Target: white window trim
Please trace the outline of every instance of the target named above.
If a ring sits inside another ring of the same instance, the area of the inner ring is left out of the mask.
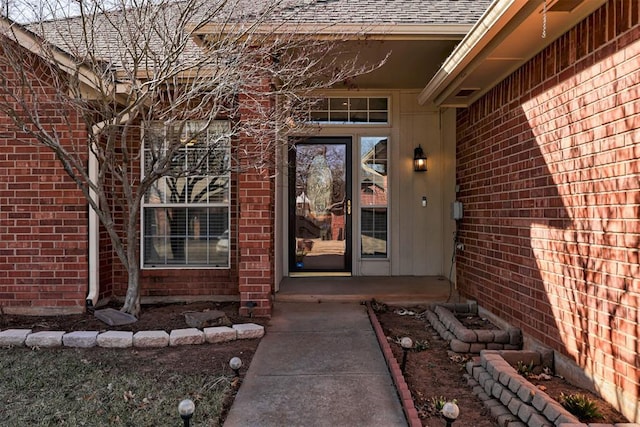
[[[347,126],[372,128],[377,127],[387,127],[391,126],[391,114],[392,110],[391,101],[391,96],[385,95],[381,96],[371,95],[353,96],[353,94],[349,95],[345,95],[331,94],[333,95],[317,97],[320,99],[325,99],[329,104],[331,99],[337,99],[341,98],[352,99],[366,99],[368,100],[374,98],[382,99],[383,98],[387,100],[387,106],[386,110],[370,110],[368,107],[367,110],[354,110],[360,112],[366,111],[368,115],[373,112],[385,112],[387,116],[387,120],[384,122],[374,122],[366,121],[362,122],[348,121],[329,121],[311,120],[311,114],[314,112],[319,112],[326,111],[329,113],[332,109],[324,110],[312,107],[309,111],[308,122],[310,124],[324,126],[332,126],[343,127]],[[345,111],[349,112],[352,110],[349,109],[345,110],[335,110],[338,111]]]
[[[160,207],[167,206],[167,203],[147,203],[143,197],[140,208],[140,268],[143,270],[229,270],[231,267],[230,233],[227,234],[229,247],[227,253],[227,266],[221,266],[201,264],[181,264],[169,264],[145,265],[144,250],[145,252],[145,222],[144,218],[145,208]],[[189,203],[172,203],[171,206],[179,208],[196,206],[205,208],[214,207],[227,207],[227,223],[229,229],[231,222],[231,188],[229,188],[229,195],[227,203],[218,202],[210,203],[212,202],[195,204]],[[231,126],[228,120],[215,120],[210,123],[209,128],[214,128],[218,127],[221,131],[229,131]],[[144,127],[141,132],[143,144],[142,145],[143,154],[141,157],[141,178],[144,177],[145,166],[144,162],[145,158],[144,152],[146,148],[144,131]],[[231,155],[231,143],[230,139],[227,148],[229,159]],[[229,185],[231,185],[231,177],[229,172]]]

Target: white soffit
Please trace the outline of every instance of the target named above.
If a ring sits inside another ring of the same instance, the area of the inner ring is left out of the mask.
[[[607,0],[546,0],[546,25],[544,25],[545,0],[495,0],[472,29],[452,53],[422,91],[418,98],[419,104],[432,103],[445,107],[465,107],[469,105],[555,40],[604,4]]]

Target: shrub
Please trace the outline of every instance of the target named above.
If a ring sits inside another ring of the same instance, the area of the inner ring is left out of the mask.
[[[583,394],[576,393],[568,395],[561,393],[559,401],[565,409],[577,417],[582,422],[587,422],[597,420],[603,418],[603,417],[598,408],[595,401]]]
[[[524,377],[527,377],[533,374],[534,368],[533,360],[529,365],[528,365],[521,361],[517,362],[516,370],[518,373]]]
[[[430,345],[428,341],[429,340],[416,340],[416,341],[414,345],[414,350],[417,352],[421,352],[426,350],[429,349]]]
[[[441,411],[444,406],[444,404],[449,400],[441,396],[435,396],[430,399],[430,401],[431,405],[434,411],[438,413],[441,412]]]

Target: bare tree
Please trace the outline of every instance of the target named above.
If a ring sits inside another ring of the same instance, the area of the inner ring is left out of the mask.
[[[343,52],[346,36],[338,34],[322,37],[297,31],[296,3],[274,0],[263,2],[208,0],[115,0],[110,2],[79,0],[75,3],[79,16],[61,17],[68,9],[62,0],[37,2],[33,15],[58,18],[38,21],[26,29],[10,22],[4,27],[4,37],[17,43],[4,43],[0,64],[0,110],[12,120],[0,126],[19,131],[19,141],[49,147],[95,211],[129,277],[123,311],[138,315],[140,307],[140,270],[139,229],[141,204],[160,182],[175,186],[179,179],[182,191],[192,192],[209,173],[223,174],[224,169],[250,167],[273,173],[276,146],[286,142],[287,135],[300,133],[314,93],[339,85],[382,64],[363,64],[356,55]],[[252,147],[238,146],[234,158],[210,166],[222,145],[250,137]],[[223,132],[212,135],[206,131],[219,118],[231,124]],[[88,135],[87,140],[69,139],[79,122]],[[24,31],[34,34],[30,55],[25,55]],[[229,183],[206,180],[206,192]],[[48,121],[52,114],[66,119],[61,124]],[[93,172],[87,163],[92,156],[96,160]],[[180,242],[171,243],[175,251],[180,252]],[[199,124],[195,129],[188,126],[195,118]],[[242,108],[251,108],[251,114],[240,114]]]

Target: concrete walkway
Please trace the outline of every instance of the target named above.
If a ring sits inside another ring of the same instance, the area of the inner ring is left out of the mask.
[[[369,320],[364,306],[357,303],[288,303],[278,302],[265,336],[261,341],[224,425],[226,427],[272,426],[378,426],[387,427],[407,425],[398,396]]]

